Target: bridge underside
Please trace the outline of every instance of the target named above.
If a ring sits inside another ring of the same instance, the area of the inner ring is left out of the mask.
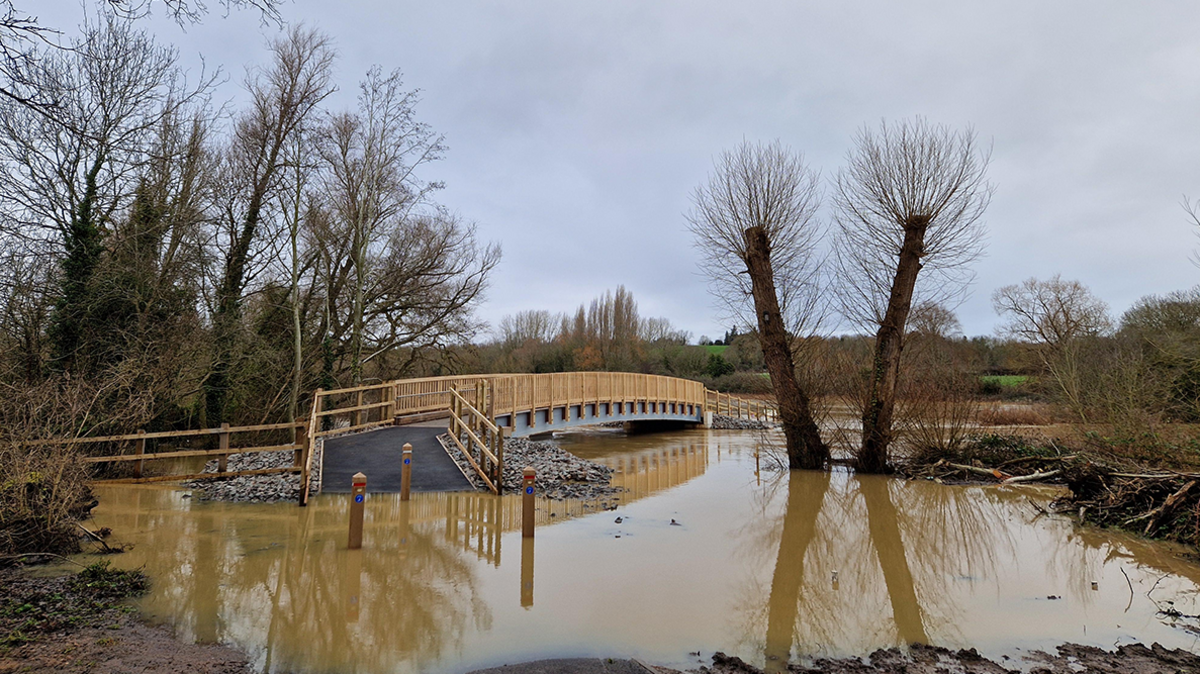
[[[509,427],[509,437],[522,437],[550,432],[567,428],[611,422],[659,422],[666,421],[697,424],[704,424],[704,411],[702,405],[666,402],[639,401],[635,402],[592,402],[562,405],[546,408],[497,415],[495,419],[497,425]]]

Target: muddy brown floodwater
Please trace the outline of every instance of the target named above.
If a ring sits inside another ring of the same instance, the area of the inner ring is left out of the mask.
[[[224,643],[246,651],[259,671],[334,672],[454,672],[549,657],[633,657],[679,669],[695,667],[719,649],[772,671],[817,656],[855,656],[911,642],[976,649],[1013,667],[1024,652],[1071,642],[1107,647],[1137,641],[1194,650],[1197,637],[1158,612],[1161,607],[1199,614],[1200,566],[1184,562],[1168,547],[1082,527],[1042,511],[1055,492],[1033,487],[955,487],[850,474],[756,471],[755,433],[691,431],[627,437],[618,433],[578,433],[559,439],[566,449],[618,468],[616,482],[628,488],[617,511],[600,511],[575,502],[540,503],[535,543],[520,538],[520,497],[473,494],[417,494],[407,504],[388,494],[368,499],[363,550],[346,550],[348,496],[321,495],[308,507],[201,502],[174,488],[103,487],[94,522],[135,547],[112,561],[122,567],[145,566],[154,586],[140,606],[152,620],[168,625],[185,641]]]

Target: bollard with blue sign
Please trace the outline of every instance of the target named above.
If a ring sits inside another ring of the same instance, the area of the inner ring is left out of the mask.
[[[523,471],[522,484],[523,514],[523,525],[522,529],[524,538],[532,538],[534,535],[534,506],[535,482],[536,470],[530,467],[526,467]]]
[[[411,443],[403,444],[402,459],[401,490],[401,501],[406,501],[410,500],[410,495],[411,475],[413,466],[412,461],[413,452]]]
[[[352,477],[352,482],[349,529],[349,549],[360,549],[362,545],[364,511],[367,479],[363,473],[359,472]]]

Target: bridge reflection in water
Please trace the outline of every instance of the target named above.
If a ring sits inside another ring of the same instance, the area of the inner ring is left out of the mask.
[[[964,489],[843,473],[763,472],[760,486],[754,476],[754,436],[690,432],[637,438],[603,437],[563,443],[619,470],[613,481],[628,489],[616,514],[575,502],[540,502],[536,544],[520,538],[520,495],[428,493],[403,503],[391,494],[370,497],[362,551],[346,551],[347,498],[320,496],[309,506],[196,503],[172,489],[136,487],[102,487],[95,521],[135,548],[111,560],[124,568],[144,565],[155,581],[143,609],[188,640],[229,643],[247,651],[260,671],[456,671],[552,654],[633,656],[676,667],[695,667],[686,652],[724,650],[776,671],[805,654],[857,654],[919,640],[985,651],[1071,639],[1110,644],[1124,633],[1116,624],[1137,624],[1141,638],[1179,647],[1187,637],[1156,622],[1153,603],[1141,596],[1165,572],[1155,597],[1198,588],[1200,568],[1176,559],[1158,547],[1038,517],[1024,489]],[[1141,590],[1130,610],[1122,566]]]

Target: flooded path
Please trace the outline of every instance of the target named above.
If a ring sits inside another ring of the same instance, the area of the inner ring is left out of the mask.
[[[535,546],[520,538],[520,496],[438,493],[415,494],[409,504],[388,493],[369,497],[363,550],[346,551],[347,496],[323,494],[304,510],[289,504],[252,505],[197,502],[174,488],[121,487],[99,488],[94,525],[113,528],[115,540],[136,546],[111,560],[121,567],[145,566],[155,585],[141,608],[187,640],[228,643],[246,651],[260,671],[335,672],[467,671],[474,668],[559,656],[619,656],[684,668],[719,649],[775,671],[803,656],[863,655],[875,649],[918,641],[1000,657],[1070,641],[1107,647],[1139,640],[1195,650],[1197,638],[1155,614],[1169,600],[1184,614],[1200,613],[1200,566],[1182,562],[1163,546],[1086,528],[1041,512],[1054,492],[1020,487],[958,487],[834,473],[756,471],[753,433],[690,431],[630,437],[612,433],[577,434],[561,439],[564,448],[619,469],[615,482],[628,488],[617,511],[598,512],[579,503],[541,503]]]

